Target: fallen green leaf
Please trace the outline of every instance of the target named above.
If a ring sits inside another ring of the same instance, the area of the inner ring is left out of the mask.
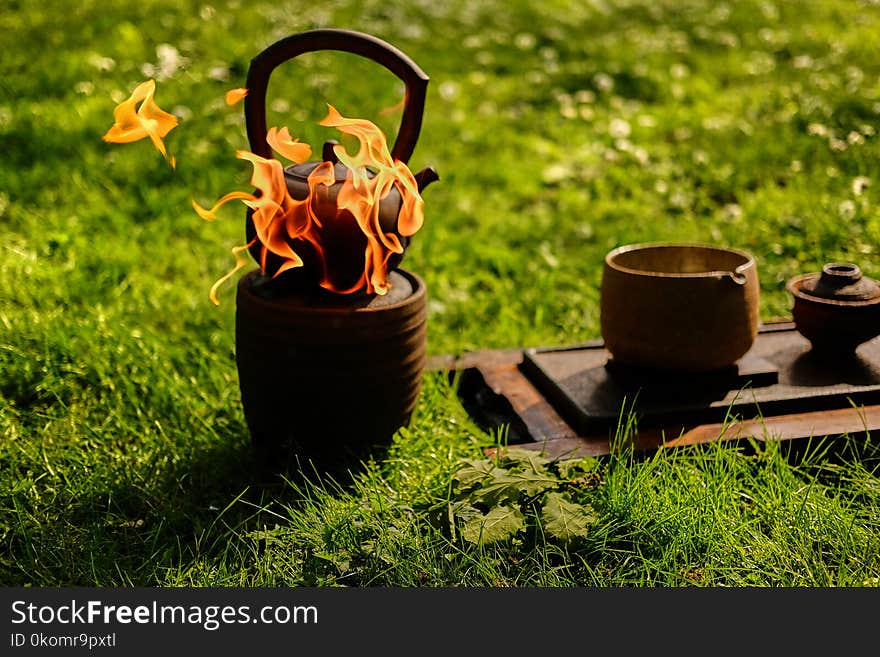
[[[461,536],[469,542],[482,545],[507,540],[523,529],[525,524],[524,516],[516,507],[500,506],[494,508],[485,515],[471,519],[462,527]]]
[[[541,514],[545,530],[547,534],[564,542],[568,542],[577,537],[585,537],[588,533],[588,526],[597,519],[591,509],[571,502],[560,493],[552,492],[547,495]]]
[[[498,506],[506,502],[514,503],[522,497],[532,497],[557,487],[560,481],[550,475],[531,472],[510,471],[499,469],[492,473],[491,481],[474,488],[469,495],[470,499],[475,503],[480,503],[490,507]]]
[[[550,463],[550,459],[543,457],[536,451],[519,448],[508,448],[503,451],[502,460],[505,467],[516,466],[516,468],[538,474],[547,474],[546,464]]]
[[[484,460],[470,459],[463,462],[462,466],[453,474],[453,480],[458,486],[459,490],[466,490],[470,488],[478,482],[489,478],[495,469],[494,463],[489,460]]]
[[[598,461],[592,457],[584,457],[586,458],[570,459],[557,461],[555,465],[557,471],[562,478],[567,479],[574,479],[586,473],[595,471],[598,466]]]

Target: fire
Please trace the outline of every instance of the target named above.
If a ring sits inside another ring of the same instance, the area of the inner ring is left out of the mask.
[[[286,126],[280,129],[273,127],[267,132],[267,142],[271,148],[286,158],[296,163],[301,163],[307,161],[311,154],[311,146],[301,142],[297,139],[292,139]]]
[[[226,92],[225,97],[225,101],[228,106],[234,105],[242,100],[247,96],[248,92],[248,88],[236,88],[230,90]]]
[[[102,137],[104,141],[115,143],[128,143],[149,137],[156,148],[174,168],[176,164],[175,158],[167,153],[163,139],[178,123],[177,117],[161,109],[154,101],[155,81],[150,79],[137,86],[130,97],[118,105],[114,110],[114,124]],[[134,109],[139,102],[139,107]]]
[[[361,146],[354,156],[338,144],[332,148],[340,163],[347,167],[346,177],[339,189],[333,206],[329,188],[337,183],[332,162],[320,162],[307,177],[308,195],[303,200],[294,199],[289,192],[281,162],[274,158],[267,159],[247,151],[237,151],[237,157],[250,162],[253,167],[251,182],[257,193],[232,192],[221,197],[211,209],[205,209],[193,200],[193,208],[204,220],[215,220],[218,208],[232,200],[240,200],[252,210],[252,219],[256,232],[255,242],[232,249],[238,259],[235,268],[215,283],[211,291],[211,300],[217,305],[216,289],[244,265],[245,260],[238,255],[258,242],[260,249],[260,267],[265,275],[269,257],[282,262],[272,277],[291,269],[305,266],[306,252],[319,270],[319,286],[339,294],[348,294],[363,290],[382,295],[390,289],[387,269],[390,255],[404,253],[398,234],[384,230],[380,224],[380,202],[396,187],[401,199],[396,232],[405,237],[415,234],[423,224],[423,202],[414,176],[405,163],[392,159],[382,130],[368,120],[344,118],[336,109],[328,105],[329,113],[319,125],[337,128],[342,133],[354,136]],[[267,143],[284,158],[300,164],[310,156],[312,147],[290,137],[288,129],[272,127],[267,134]],[[365,239],[362,262],[345,262],[333,249],[345,242],[342,252]],[[344,271],[353,267],[357,280],[352,284]]]

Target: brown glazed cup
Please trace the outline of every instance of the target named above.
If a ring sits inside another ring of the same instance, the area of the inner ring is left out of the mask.
[[[648,243],[622,246],[611,251],[605,257],[601,293],[601,331],[605,346],[617,363],[643,368],[684,372],[710,372],[731,366],[749,350],[756,338],[759,322],[759,282],[755,258],[747,252],[698,244],[676,243]]]

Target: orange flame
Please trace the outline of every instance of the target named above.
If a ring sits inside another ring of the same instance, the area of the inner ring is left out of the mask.
[[[178,123],[177,118],[158,107],[154,100],[155,88],[155,81],[150,79],[137,86],[130,97],[118,105],[114,110],[114,125],[101,137],[104,141],[115,143],[128,143],[149,137],[156,148],[174,168],[176,164],[175,158],[167,153],[163,139]],[[139,102],[141,107],[134,108]]]
[[[355,136],[360,141],[360,151],[352,158],[341,145],[333,148],[340,162],[349,168],[349,179],[353,183],[344,185],[339,196],[352,205],[366,202],[370,210],[374,210],[378,218],[379,201],[387,195],[393,185],[398,185],[404,203],[400,213],[398,228],[401,235],[410,236],[416,233],[423,225],[423,203],[413,174],[403,162],[392,160],[384,135],[372,122],[360,119],[348,119],[342,116],[329,104],[329,114],[319,125],[334,127],[347,134]],[[371,180],[368,176],[368,167],[378,169],[377,175]],[[352,213],[360,222],[363,214],[352,209]],[[362,225],[365,233],[369,236],[372,231]]]
[[[228,106],[234,105],[242,100],[247,96],[248,92],[248,88],[236,88],[230,90],[226,92],[225,97],[225,101]]]
[[[286,158],[296,163],[301,163],[307,161],[311,154],[311,145],[302,143],[297,139],[292,139],[286,126],[280,129],[273,127],[267,132],[267,142],[271,148]]]
[[[380,224],[380,202],[396,187],[401,199],[396,231],[402,236],[412,236],[423,225],[423,203],[415,178],[405,163],[393,160],[382,131],[370,121],[346,118],[330,105],[328,115],[320,124],[356,137],[360,144],[359,152],[352,156],[339,144],[333,149],[340,162],[348,169],[333,205],[329,189],[337,182],[332,162],[320,162],[307,177],[308,195],[302,200],[294,199],[289,192],[281,163],[275,158],[266,159],[247,151],[237,151],[237,157],[251,162],[253,169],[251,181],[257,193],[232,192],[223,196],[210,210],[193,201],[194,210],[205,220],[215,220],[218,208],[230,200],[240,200],[253,211],[252,219],[260,249],[260,267],[265,275],[270,254],[281,261],[273,277],[291,269],[304,266],[303,256],[307,250],[316,256],[315,266],[320,268],[320,286],[335,293],[348,294],[361,290],[382,295],[390,289],[386,268],[392,254],[402,254],[403,248],[397,234],[383,230]],[[266,138],[271,148],[289,160],[299,163],[310,157],[311,147],[291,138],[288,129],[272,127]],[[217,305],[216,290],[244,265],[240,257],[235,268],[213,285],[210,298]],[[343,262],[352,259],[351,247],[357,248],[364,241],[362,256],[354,252],[354,258],[363,262]],[[253,242],[232,250],[236,255],[253,246]],[[355,271],[353,278],[345,275],[350,271]]]

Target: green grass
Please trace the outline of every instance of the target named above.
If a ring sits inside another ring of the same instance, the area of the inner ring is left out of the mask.
[[[294,480],[262,488],[252,481],[250,445],[239,402],[234,356],[233,285],[221,288],[219,308],[208,301],[208,288],[234,264],[229,249],[243,240],[243,209],[223,208],[219,222],[205,223],[190,210],[192,197],[206,205],[231,189],[248,189],[249,169],[233,152],[247,147],[241,106],[225,107],[223,92],[244,83],[249,59],[274,40],[300,30],[330,25],[370,32],[405,50],[431,77],[423,131],[410,166],[434,165],[443,179],[425,191],[426,220],[403,261],[429,285],[429,353],[576,343],[598,337],[598,293],[603,255],[616,245],[651,240],[694,240],[747,249],[758,258],[764,321],[790,314],[784,280],[830,261],[856,261],[869,276],[880,276],[880,64],[877,60],[880,8],[872,2],[457,2],[187,2],[42,2],[19,0],[0,13],[0,30],[9,36],[0,63],[0,583],[33,585],[684,586],[877,586],[880,573],[877,448],[853,442],[834,459],[819,449],[793,461],[778,445],[716,445],[639,457],[625,451],[599,463],[583,478],[558,475],[557,490],[596,515],[586,534],[564,543],[545,530],[537,499],[520,499],[525,526],[509,540],[481,545],[465,541],[443,510],[462,500],[453,480],[461,458],[475,459],[499,440],[471,422],[445,378],[429,373],[412,424],[397,435],[389,453],[344,482]],[[271,78],[269,121],[314,144],[337,135],[316,125],[329,101],[345,115],[373,118],[391,136],[397,117],[379,114],[400,99],[400,84],[385,70],[342,53],[314,53],[283,67]],[[102,143],[115,105],[152,72],[162,43],[176,47],[183,66],[158,79],[156,102],[182,118],[166,142],[179,164],[173,172],[147,141],[122,146]]]

